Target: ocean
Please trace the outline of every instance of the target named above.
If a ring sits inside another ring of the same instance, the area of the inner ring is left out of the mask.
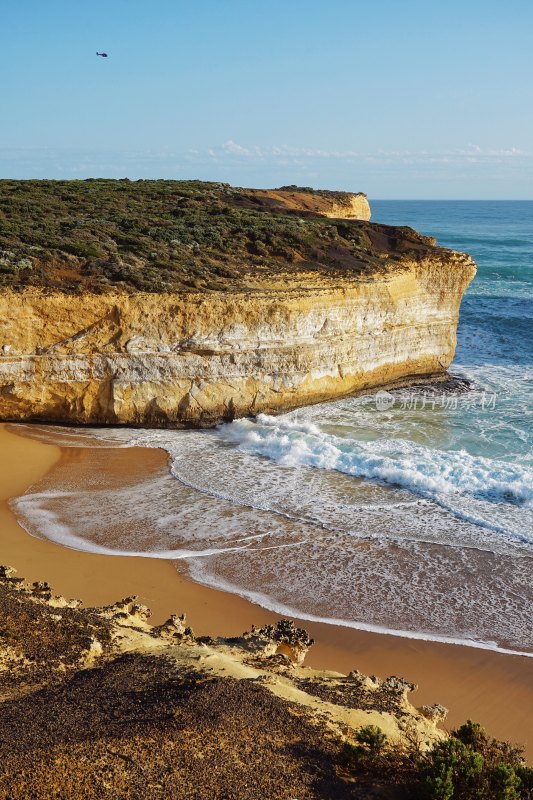
[[[533,654],[533,469],[531,443],[533,350],[533,202],[374,201],[372,221],[411,227],[437,238],[440,245],[471,253],[479,267],[461,305],[457,352],[450,373],[459,379],[456,390],[446,392],[439,385],[381,392],[324,403],[278,416],[239,420],[210,431],[32,429],[45,439],[65,445],[93,447],[94,470],[82,479],[60,467],[12,504],[17,515],[29,532],[82,550],[175,559],[176,568],[199,582],[240,594],[283,615],[417,638],[459,643],[506,652]],[[105,467],[105,448],[130,446],[163,447],[169,454],[170,472],[111,486]]]

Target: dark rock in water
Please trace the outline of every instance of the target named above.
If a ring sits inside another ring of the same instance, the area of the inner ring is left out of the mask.
[[[420,382],[417,381],[410,384],[409,389],[414,393],[419,393],[431,397],[442,395],[452,395],[465,394],[475,389],[475,384],[468,379],[448,373],[444,376]],[[396,390],[390,389],[391,393]]]

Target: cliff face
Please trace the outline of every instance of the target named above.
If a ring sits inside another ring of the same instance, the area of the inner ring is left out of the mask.
[[[476,271],[472,260],[463,254],[434,248],[422,258],[406,258],[364,280],[305,273],[253,281],[255,285],[229,292],[222,291],[156,294],[111,292],[73,296],[58,292],[4,292],[0,297],[0,418],[15,420],[44,420],[61,422],[160,425],[211,425],[230,417],[278,411],[339,396],[405,378],[442,374],[454,356],[459,305],[464,291]]]
[[[370,211],[365,195],[286,186],[273,190],[237,189],[224,184],[176,181],[0,181],[0,419],[150,425],[209,425],[238,416],[279,411],[402,380],[443,374],[453,358],[460,298],[476,270],[469,256],[441,248],[411,229],[368,223]]]

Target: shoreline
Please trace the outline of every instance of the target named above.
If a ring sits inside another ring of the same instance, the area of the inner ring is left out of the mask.
[[[188,622],[198,635],[239,635],[253,624],[262,625],[278,620],[281,615],[267,610],[239,596],[198,584],[179,573],[171,561],[130,556],[110,556],[78,551],[28,535],[18,523],[7,503],[8,498],[19,495],[74,454],[79,466],[83,467],[83,448],[60,448],[14,432],[1,424],[0,429],[0,450],[9,457],[2,459],[0,490],[0,528],[2,532],[0,563],[12,564],[27,581],[47,580],[55,593],[82,599],[85,606],[105,606],[133,593],[139,596],[139,601],[151,608],[153,623],[161,622],[172,613],[186,613]],[[533,752],[533,730],[528,710],[533,704],[533,685],[530,659],[479,648],[363,631],[353,628],[308,621],[294,617],[296,624],[306,628],[316,641],[306,660],[306,665],[345,673],[356,668],[367,674],[389,675],[397,673],[420,685],[412,700],[418,705],[439,702],[451,709],[445,726],[453,728],[470,718],[483,724],[493,736],[523,743],[530,758]],[[157,449],[125,448],[115,451],[135,470],[141,467],[148,470],[167,468],[166,452]]]

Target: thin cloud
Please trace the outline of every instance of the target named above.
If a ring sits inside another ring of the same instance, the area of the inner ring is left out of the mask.
[[[231,139],[220,145],[211,147],[207,152],[210,157],[215,158],[228,157],[243,161],[268,161],[274,163],[290,163],[291,159],[302,161],[315,159],[322,160],[347,160],[355,163],[384,164],[396,163],[401,164],[447,164],[499,162],[511,159],[530,159],[533,155],[516,147],[485,148],[475,144],[469,144],[461,148],[446,149],[441,151],[381,150],[364,154],[355,150],[326,150],[318,148],[293,147],[286,145],[276,145],[267,147],[243,145]]]
[[[244,146],[230,139],[218,147],[211,148],[209,152],[217,153],[221,151],[227,154],[245,158],[351,158],[358,157],[359,153],[351,150],[347,151],[331,151],[322,149],[293,147],[286,145],[278,145],[266,147],[254,146]]]
[[[483,147],[476,143],[469,143],[461,147],[431,151],[427,149],[414,150],[384,149],[368,152],[273,145],[269,146],[247,145],[230,138],[222,144],[185,149],[109,150],[66,148],[0,148],[0,176],[8,178],[84,178],[95,177],[145,179],[163,178],[217,180],[244,186],[276,186],[293,183],[351,190],[363,190],[375,197],[471,197],[473,186],[478,187],[479,196],[530,200],[533,183],[533,154],[513,146]]]

